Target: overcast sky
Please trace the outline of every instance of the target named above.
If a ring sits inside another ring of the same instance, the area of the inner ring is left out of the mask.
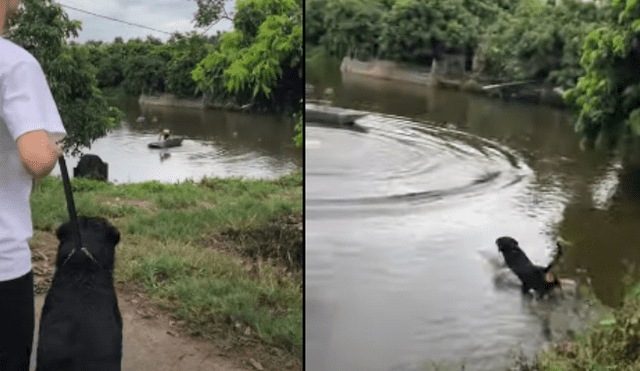
[[[125,42],[130,39],[138,37],[144,40],[149,33],[165,42],[171,35],[114,21],[71,9],[63,5],[108,17],[170,33],[177,31],[182,33],[195,30],[193,21],[194,15],[198,8],[195,0],[53,0],[60,4],[71,20],[80,20],[83,24],[78,38],[70,39],[80,43],[90,40],[101,40],[107,42],[112,42],[118,36],[122,37]],[[215,35],[217,30],[232,31],[232,22],[224,19],[207,31],[205,35]],[[226,7],[228,14],[234,10],[235,0],[227,0]]]

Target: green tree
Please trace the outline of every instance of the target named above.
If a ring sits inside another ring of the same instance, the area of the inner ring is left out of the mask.
[[[67,37],[78,36],[77,30],[81,29],[81,23],[77,21],[70,21],[67,15],[59,6],[53,5],[52,0],[23,0],[23,7],[18,17],[10,20],[7,38],[29,51],[40,63],[46,76],[68,135],[64,144],[65,150],[77,155],[82,147],[90,147],[91,142],[105,135],[111,129],[119,125],[122,115],[118,109],[108,106],[97,86],[94,67],[89,61],[88,50],[78,46],[68,46],[65,41]]]
[[[382,56],[389,59],[406,61],[418,63],[425,63],[424,56],[436,54],[442,51],[453,50],[462,51],[476,46],[480,28],[478,17],[469,11],[465,5],[465,0],[398,0],[384,18],[384,26],[380,39]]]
[[[236,3],[237,11],[233,19],[235,31],[222,35],[220,49],[208,55],[196,68],[191,75],[197,83],[198,89],[219,102],[231,101],[239,104],[252,103],[260,108],[278,111],[297,109],[302,95],[302,71],[301,67],[302,47],[302,10],[295,0],[241,0]]]
[[[304,143],[303,130],[304,126],[303,125],[303,116],[301,111],[299,112],[294,114],[294,120],[296,121],[295,130],[295,135],[293,139],[296,146],[297,147],[302,147]]]
[[[194,22],[197,27],[201,28],[208,27],[224,19],[233,20],[232,15],[228,14],[224,8],[225,0],[196,0],[198,7],[198,11],[194,15]]]
[[[324,13],[323,32],[319,30],[313,30],[317,37],[321,34],[319,41],[331,55],[341,58],[345,56],[355,57],[365,60],[379,55],[379,39],[383,30],[383,16],[389,10],[383,2],[372,0],[330,0],[325,2],[325,9],[321,8],[319,4],[310,3],[308,13],[312,21],[322,16],[316,12]]]
[[[158,45],[156,41],[148,38],[147,41],[136,39],[129,40],[124,46],[124,65],[123,69],[124,75],[123,85],[126,92],[130,94],[153,94],[165,92],[165,78],[168,64],[171,60],[172,56],[170,50],[163,44]]]
[[[101,47],[94,50],[89,54],[93,57],[91,60],[98,70],[96,76],[99,88],[108,87],[117,87],[124,81],[124,71],[123,67],[124,55],[124,43],[115,43],[102,45]]]
[[[197,86],[191,75],[191,71],[196,67],[199,62],[216,48],[206,38],[194,33],[185,36],[175,33],[168,42],[169,49],[171,53],[172,57],[167,66],[165,79],[166,83],[166,91],[181,97],[191,97],[196,96],[196,92]]]
[[[602,25],[606,13],[593,3],[586,3],[579,0],[563,0],[556,3],[537,0],[520,2],[512,14],[506,12],[491,26],[487,29],[484,36],[483,55],[487,61],[486,73],[508,80],[522,80],[535,79],[566,88],[575,86],[577,78],[585,73],[579,63],[582,45],[587,34],[592,30]]]
[[[326,33],[325,16],[328,0],[307,0],[305,6],[305,43],[316,46],[320,44],[320,38]]]
[[[585,41],[580,62],[585,71],[585,75],[579,78],[577,86],[565,93],[566,100],[576,108],[577,115],[575,125],[577,132],[581,133],[589,143],[594,143],[599,136],[610,138],[610,145],[617,139],[624,128],[630,128],[634,134],[640,134],[640,71],[638,67],[640,63],[640,2],[636,0],[614,0],[602,2],[601,7],[605,9],[611,5],[611,12],[605,12],[608,16],[608,23],[588,34]]]
[[[423,58],[427,55],[433,56],[434,48],[439,46],[445,48],[449,46],[467,50],[471,54],[477,46],[476,38],[505,13],[513,12],[520,0],[420,0],[414,1],[398,0],[308,0],[305,5],[305,42],[312,46],[323,45],[331,55],[340,58],[347,55],[365,60],[369,58],[381,56],[385,58],[417,62],[429,62]],[[384,42],[382,55],[378,54]],[[451,21],[453,25],[446,26]],[[464,36],[462,42],[459,36]],[[384,29],[385,36],[381,37]]]
[[[521,0],[463,0],[463,6],[480,19],[480,27],[484,28],[490,25],[495,21],[506,13],[513,13],[517,7],[521,2]]]

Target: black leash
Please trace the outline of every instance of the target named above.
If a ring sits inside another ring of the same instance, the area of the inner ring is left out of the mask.
[[[68,211],[71,223],[72,230],[75,237],[76,246],[72,250],[63,263],[63,266],[67,262],[76,251],[76,250],[80,250],[86,254],[89,258],[101,268],[105,269],[86,248],[82,243],[82,240],[79,225],[77,219],[77,215],[72,195],[70,182],[66,165],[63,155],[59,158],[59,162],[67,203]]]
[[[70,182],[67,170],[66,163],[62,155],[59,159],[59,163],[66,197],[68,212],[70,218],[72,230],[74,234],[76,241],[76,249],[82,249],[83,245],[81,240],[81,236],[80,229],[78,224],[76,211],[72,194]],[[75,248],[69,256],[69,257],[75,252]]]
[[[65,161],[62,155],[59,159],[59,163],[67,202],[68,211],[71,223],[71,225],[75,238],[76,245],[72,250],[63,263],[63,266],[77,250],[81,250],[95,263],[101,268],[105,269],[86,248],[82,243],[81,235],[79,225],[77,219],[77,215],[72,195],[70,182]]]

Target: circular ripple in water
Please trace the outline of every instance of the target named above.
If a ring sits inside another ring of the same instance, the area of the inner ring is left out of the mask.
[[[471,197],[517,183],[532,172],[516,153],[495,142],[457,131],[387,116],[370,115],[358,120],[358,124],[366,128],[366,132],[323,127],[308,123],[305,130],[306,142],[306,205],[314,209],[326,207],[365,208],[369,206],[404,206],[408,203],[413,205],[461,197]]]

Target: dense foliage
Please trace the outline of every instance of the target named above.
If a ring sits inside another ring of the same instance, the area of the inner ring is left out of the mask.
[[[193,71],[192,76],[198,85],[198,89],[208,95],[215,101],[231,101],[238,104],[250,103],[260,108],[270,107],[279,111],[300,109],[298,101],[302,98],[303,79],[301,66],[302,48],[302,12],[299,3],[293,0],[241,0],[236,3],[237,10],[234,16],[234,31],[222,35],[220,48],[207,56]]]
[[[293,139],[296,146],[298,147],[302,147],[304,143],[303,128],[303,116],[301,110],[293,115],[296,124],[295,127],[295,135]],[[302,105],[303,101],[301,98],[300,104]]]
[[[145,94],[165,93],[165,87],[164,80],[166,76],[166,69],[167,65],[171,60],[171,54],[164,48],[158,47],[154,47],[148,44],[138,43],[138,52],[129,55],[124,66],[124,78],[123,85],[127,93],[134,94],[147,93]]]
[[[378,56],[380,46],[378,41],[383,29],[383,16],[389,9],[382,2],[365,0],[338,0],[328,2],[324,11],[325,32],[321,40],[327,51],[332,55],[341,56],[349,55],[364,60]],[[309,9],[307,13],[311,19],[318,18],[316,9]]]
[[[469,11],[462,0],[401,0],[396,2],[390,12],[386,14],[383,31],[380,37],[380,45],[383,56],[390,59],[419,62],[422,57],[453,49],[464,50],[474,47],[479,30],[480,19]]]
[[[305,43],[309,45],[319,45],[321,37],[326,33],[327,27],[324,22],[324,18],[328,4],[327,0],[307,0],[305,6],[305,29],[304,31]]]
[[[640,2],[636,0],[613,0],[605,3],[612,6],[607,24],[591,32],[586,39],[582,52],[581,65],[587,73],[580,78],[576,87],[566,93],[566,99],[577,107],[576,130],[583,134],[590,143],[601,137],[617,138],[620,131],[628,125],[635,134],[640,134],[640,67]]]
[[[196,89],[196,84],[191,77],[191,72],[204,57],[211,51],[215,49],[214,44],[208,43],[207,39],[196,34],[185,36],[176,33],[169,41],[169,45],[172,46],[172,57],[166,68],[166,78],[165,84],[166,90],[181,97],[197,96]]]
[[[153,94],[170,93],[180,97],[189,98],[199,97],[196,93],[196,84],[191,77],[191,72],[202,59],[218,45],[218,35],[208,38],[193,32],[185,35],[174,33],[166,44],[148,35],[147,40],[131,39],[124,43],[121,38],[116,38],[113,43],[103,43],[99,41],[90,41],[79,47],[85,48],[90,51],[90,60],[97,69],[96,76],[99,88],[112,87],[121,87],[129,94]]]
[[[309,0],[305,9],[307,28],[305,41],[310,48],[321,47],[331,56],[339,58],[349,56],[364,60],[371,57],[427,64],[442,51],[454,51],[475,54],[480,73],[504,81],[534,80],[566,89],[565,101],[577,110],[575,128],[589,143],[607,137],[611,146],[623,128],[628,127],[640,134],[640,54],[640,0],[526,0]]]
[[[592,30],[602,25],[607,16],[607,8],[579,0],[533,0],[529,1],[509,0],[309,0],[305,11],[307,27],[305,41],[309,46],[322,45],[330,55],[340,58],[348,55],[364,61],[372,57],[430,65],[431,59],[445,52],[455,52],[466,53],[469,59],[473,54],[477,55],[483,73],[505,80],[543,80],[556,86],[571,87],[584,72],[579,63],[582,45],[587,34]]]
[[[487,62],[484,72],[509,80],[543,80],[552,85],[566,88],[575,86],[578,77],[585,73],[580,63],[582,45],[587,34],[596,28],[602,26],[606,13],[603,9],[599,9],[594,3],[577,0],[563,0],[558,2],[524,1],[517,6],[513,14],[506,13],[487,29],[483,36],[482,56]]]
[[[77,35],[77,31],[81,28],[80,22],[69,20],[67,14],[49,0],[24,0],[20,15],[14,19],[10,20],[7,38],[29,51],[40,63],[46,76],[68,135],[64,143],[65,151],[77,154],[82,147],[90,147],[91,142],[104,135],[120,121],[121,113],[115,108],[108,106],[97,86],[94,67],[91,63],[88,50],[67,45],[65,38]]]
[[[305,42],[310,46],[322,45],[332,56],[340,58],[347,55],[363,60],[375,57],[419,63],[428,63],[429,58],[424,57],[434,53],[434,49],[438,48],[438,52],[453,49],[474,51],[477,44],[477,37],[503,13],[512,10],[519,1],[511,0],[308,0],[305,9]]]

